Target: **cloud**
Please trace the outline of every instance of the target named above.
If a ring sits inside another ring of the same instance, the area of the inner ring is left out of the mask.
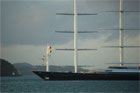
[[[46,45],[47,43],[55,45],[59,44],[63,44],[73,39],[73,34],[61,34],[55,33],[55,30],[73,30],[73,17],[71,16],[55,16],[56,11],[57,12],[73,12],[73,1],[69,0],[68,1],[60,0],[54,0],[34,1],[26,1],[22,0],[24,1],[3,1],[1,5],[2,5],[1,9],[2,13],[1,18],[2,16],[2,27],[1,31],[2,37],[2,44],[5,45]],[[118,19],[120,14],[116,13],[106,13],[101,11],[108,10],[118,10],[118,2],[116,1],[112,2],[108,1],[103,1],[101,0],[97,1],[95,0],[94,2],[90,0],[86,1],[82,0],[83,1],[79,1],[78,5],[79,9],[78,12],[94,13],[98,13],[98,15],[96,16],[79,16],[78,21],[78,29],[84,31],[92,31],[102,29],[118,28],[119,24]],[[118,32],[111,32],[113,33],[106,32],[95,34],[79,34],[79,39],[99,39],[103,36],[105,35],[106,36],[110,35],[105,41],[119,40],[118,39]],[[139,27],[139,22],[138,18],[139,14],[135,13],[137,14],[126,14],[125,21],[125,27],[135,28]],[[137,2],[132,3],[128,2],[125,7],[128,9],[132,9],[133,10],[138,8],[137,6]],[[131,32],[133,33],[128,32],[126,36],[132,37],[132,38],[139,35],[137,33]],[[131,6],[134,5],[136,6]],[[127,16],[129,15],[130,17]]]
[[[43,40],[47,40],[49,38],[45,38],[51,34],[48,33],[53,32],[53,23],[52,23],[55,18],[54,14],[53,12],[55,11],[51,11],[49,10],[54,10],[49,7],[52,4],[45,4],[43,2],[38,4],[37,2],[3,2],[2,5],[2,43],[7,44],[41,44],[43,43],[38,43],[43,41]],[[44,41],[44,43],[47,42],[45,41]],[[48,6],[46,7],[45,5],[46,5]]]
[[[22,62],[26,62],[34,65],[39,64],[44,64],[46,63],[41,61],[41,57],[46,54],[46,45],[48,44],[52,45],[52,54],[50,60],[50,64],[57,65],[73,65],[73,52],[61,51],[55,51],[55,48],[73,48],[73,34],[65,34],[55,33],[55,30],[73,30],[73,16],[55,16],[55,13],[63,13],[67,12],[72,13],[73,11],[73,1],[69,0],[27,0],[3,0],[1,4],[1,41],[2,45],[0,51],[2,58],[7,60],[13,63]],[[111,29],[119,27],[119,13],[107,13],[101,11],[110,10],[118,10],[119,8],[118,4],[118,0],[113,1],[107,0],[78,0],[78,12],[83,13],[99,13],[95,16],[82,16],[78,17],[78,29],[82,31],[99,31],[98,33],[90,34],[78,34],[78,42],[79,48],[97,48],[97,51],[87,51],[79,52],[79,58],[78,65],[94,65],[95,67],[90,69],[101,68],[105,68],[109,65],[104,64],[106,63],[119,62],[119,49],[107,48],[102,48],[102,46],[115,45],[119,45],[119,31],[105,31],[100,29]],[[135,13],[131,14],[126,12],[123,19],[124,24],[124,28],[132,28],[136,29],[139,28],[139,13]],[[139,45],[139,31],[125,31],[124,42],[125,45]],[[125,62],[135,62],[135,63],[139,62],[139,54],[140,50],[131,48],[132,49],[124,49],[124,54]],[[139,6],[137,0],[131,0],[123,7],[127,10],[139,10]]]
[[[119,62],[119,49],[115,48],[104,48],[100,46],[110,45],[114,44],[115,45],[119,43],[116,41],[112,43],[108,42],[104,42],[104,41],[108,36],[97,39],[93,39],[79,40],[79,48],[96,48],[99,50],[95,51],[86,51],[78,52],[78,57],[79,59],[78,64],[81,65],[92,65],[96,66],[90,69],[101,68],[106,68],[108,65],[105,63]],[[2,47],[2,58],[8,60],[13,63],[22,62],[27,62],[34,65],[39,64],[44,64],[46,63],[41,61],[41,57],[46,54],[46,46],[42,46],[24,45],[13,45],[15,46],[10,46]],[[73,52],[71,51],[57,51],[54,49],[59,48],[72,48],[73,46],[73,42],[72,40],[64,44],[58,45],[52,45],[52,53],[50,59],[49,58],[50,65],[73,65]],[[126,49],[125,48],[124,53],[125,62],[135,62],[135,63],[139,62],[139,49]],[[134,39],[129,39],[128,45],[132,45],[136,43],[132,41],[134,41],[138,39],[136,38],[132,38]]]

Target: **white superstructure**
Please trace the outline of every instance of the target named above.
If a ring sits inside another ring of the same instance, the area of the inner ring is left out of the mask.
[[[122,67],[114,66],[110,66],[112,67],[108,67],[108,69],[104,71],[109,72],[140,72],[140,71],[139,67]]]

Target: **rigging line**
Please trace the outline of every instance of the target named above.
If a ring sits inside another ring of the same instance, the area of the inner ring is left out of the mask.
[[[135,29],[131,28],[133,29],[129,28],[131,29],[98,29],[101,30],[140,30],[140,29]]]
[[[130,12],[135,13],[139,13],[140,11],[129,11],[123,10],[125,11],[102,11],[105,12],[115,12],[118,13],[116,12],[120,13],[118,12],[126,13]]]

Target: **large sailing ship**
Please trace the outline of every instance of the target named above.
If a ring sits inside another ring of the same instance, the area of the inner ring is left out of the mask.
[[[108,47],[115,48],[119,48],[120,52],[120,66],[111,66],[106,69],[107,70],[101,71],[87,72],[83,72],[81,73],[77,71],[78,53],[78,51],[83,50],[97,50],[95,49],[78,49],[78,33],[93,33],[96,31],[78,31],[77,26],[77,17],[80,15],[97,15],[93,13],[92,14],[88,13],[89,14],[83,13],[77,13],[77,0],[74,0],[74,13],[56,13],[59,15],[73,15],[74,17],[74,32],[70,31],[64,32],[66,31],[58,31],[56,32],[65,33],[74,33],[74,48],[72,49],[55,49],[58,50],[70,50],[74,51],[74,72],[53,72],[49,71],[49,64],[48,59],[51,53],[51,46],[48,46],[47,51],[47,58],[46,67],[46,71],[33,71],[34,73],[43,79],[47,81],[56,80],[140,80],[139,78],[140,76],[140,68],[139,66],[135,67],[131,67],[125,66],[123,65],[126,64],[123,60],[123,49],[126,48],[139,48],[139,46],[124,46],[123,43],[123,30],[124,30],[122,26],[122,16],[123,12],[137,12],[135,11],[123,11],[122,6],[123,0],[120,0],[120,10],[118,11],[108,11],[111,12],[118,12],[119,14],[120,19],[119,20],[119,29],[117,29],[120,33],[120,45],[118,46],[105,46]]]

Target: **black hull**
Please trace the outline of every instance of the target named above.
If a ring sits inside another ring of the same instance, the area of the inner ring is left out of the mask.
[[[61,72],[53,72],[37,71],[32,71],[44,80],[48,81],[63,80],[140,80],[140,73],[136,72],[137,73],[133,72],[107,72],[109,73],[104,72],[100,73],[102,72],[98,73],[77,73]]]

